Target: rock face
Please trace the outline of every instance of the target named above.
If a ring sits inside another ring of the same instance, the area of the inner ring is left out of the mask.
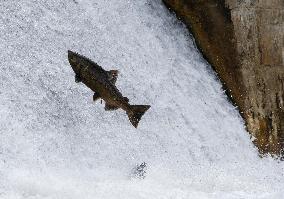
[[[284,45],[284,0],[202,0],[198,1],[194,0],[164,0],[164,3],[178,15],[190,29],[194,36],[198,45],[204,56],[217,72],[234,103],[238,106],[241,113],[246,122],[247,129],[255,139],[254,142],[262,154],[269,153],[284,156]]]

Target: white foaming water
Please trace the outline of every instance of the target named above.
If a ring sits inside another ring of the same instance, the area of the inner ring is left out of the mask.
[[[205,62],[195,46],[191,37],[184,27],[167,10],[160,1],[139,0],[135,1],[123,0],[76,0],[62,1],[1,0],[0,5],[0,114],[0,199],[19,199],[112,198],[116,199],[141,198],[153,199],[166,198],[217,198],[267,198],[280,199],[283,195],[284,179],[283,175],[284,165],[269,158],[259,159],[237,110],[227,100],[219,82],[209,65]],[[102,104],[92,102],[92,92],[82,84],[75,84],[74,74],[67,60],[67,49],[75,51],[90,58],[107,69],[118,69],[120,73],[118,78],[117,85],[123,95],[129,98],[131,104],[148,104],[152,106],[141,119],[138,129],[132,127],[124,111],[105,112]],[[145,178],[138,178],[132,169],[146,161]]]

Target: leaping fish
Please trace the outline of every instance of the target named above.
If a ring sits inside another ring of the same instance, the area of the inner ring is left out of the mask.
[[[84,83],[88,87],[94,92],[93,99],[94,102],[100,98],[105,101],[105,110],[107,111],[116,110],[120,108],[126,111],[127,114],[132,125],[137,128],[139,122],[144,113],[150,108],[150,105],[130,105],[128,98],[123,96],[120,92],[115,85],[117,78],[118,74],[118,70],[113,70],[107,71],[97,64],[89,59],[77,53],[68,50],[68,59],[71,66],[75,73],[75,82],[79,83],[80,82]]]

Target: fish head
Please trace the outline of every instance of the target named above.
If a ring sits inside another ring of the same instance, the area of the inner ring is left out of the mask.
[[[77,53],[73,52],[70,50],[68,50],[68,60],[72,68],[77,75],[78,73],[79,75],[81,66],[80,62],[81,64],[81,59],[79,55]]]

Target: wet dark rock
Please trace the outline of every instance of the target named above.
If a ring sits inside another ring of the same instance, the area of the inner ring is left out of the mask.
[[[239,109],[242,116],[245,120],[247,128],[251,135],[255,138],[254,142],[259,149],[261,154],[269,153],[283,156],[284,142],[284,0],[250,0],[246,1],[228,0],[163,0],[167,7],[174,11],[183,21],[187,26],[195,37],[197,45],[204,56],[218,74],[229,97]]]
[[[146,176],[147,164],[144,162],[142,163],[141,164],[136,166],[133,170],[133,177],[139,179],[144,179]]]

